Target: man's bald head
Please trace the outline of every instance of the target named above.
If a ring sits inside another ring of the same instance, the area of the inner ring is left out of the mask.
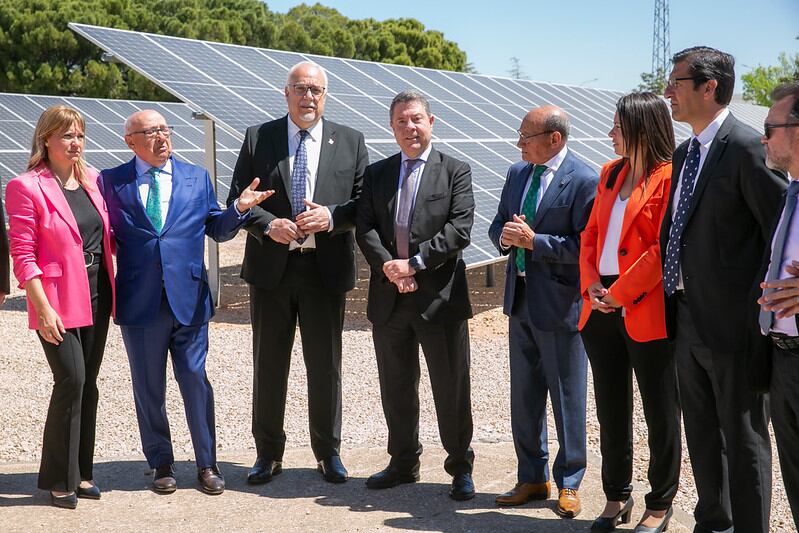
[[[569,118],[565,111],[556,106],[547,105],[530,110],[525,116],[519,129],[520,136],[517,146],[521,149],[523,160],[536,164],[544,164],[562,150],[566,143],[569,133]]]
[[[171,132],[164,117],[156,111],[151,109],[145,109],[134,113],[128,117],[125,123],[125,141],[138,157],[153,167],[161,167],[170,156],[172,151],[171,140]]]

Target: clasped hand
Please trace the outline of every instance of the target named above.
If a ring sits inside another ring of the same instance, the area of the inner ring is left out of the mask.
[[[774,312],[777,319],[786,318],[795,316],[799,311],[799,262],[793,260],[792,264],[786,267],[787,272],[794,277],[778,280],[761,282],[760,287],[764,289],[773,289],[775,290],[766,295],[761,296],[757,301],[761,305],[763,310]]]
[[[616,308],[622,307],[619,303],[600,282],[595,282],[587,288],[592,310],[596,310],[606,314],[614,312]]]
[[[399,293],[405,293],[414,292],[418,287],[414,279],[415,270],[411,268],[407,259],[396,259],[385,262],[383,266],[383,272],[388,279],[397,286]]]
[[[276,219],[272,221],[268,236],[275,241],[282,244],[288,244],[292,241],[305,237],[309,234],[328,231],[330,226],[329,215],[328,209],[305,198],[304,203],[309,209],[298,214],[296,218],[296,222],[286,218]]]
[[[525,221],[525,215],[518,215],[514,214],[512,220],[505,223],[502,230],[501,237],[501,242],[505,247],[514,246],[520,248],[524,248],[532,250],[533,246],[533,241],[535,234],[531,227]]]

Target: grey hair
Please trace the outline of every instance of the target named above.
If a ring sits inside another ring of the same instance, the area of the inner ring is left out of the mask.
[[[397,94],[393,99],[390,105],[389,114],[390,121],[393,117],[393,112],[397,104],[401,104],[415,102],[422,104],[427,115],[430,116],[431,112],[430,104],[426,96],[415,90],[404,90]]]
[[[292,78],[296,72],[298,70],[303,67],[313,67],[317,69],[321,74],[323,79],[324,85],[327,90],[328,86],[328,78],[324,68],[320,65],[312,61],[302,61],[292,66],[287,75],[286,82],[286,87],[288,87],[291,83]]]
[[[547,116],[544,122],[544,131],[556,131],[560,133],[563,140],[568,139],[570,127],[570,121],[568,116],[565,112],[558,110]]]

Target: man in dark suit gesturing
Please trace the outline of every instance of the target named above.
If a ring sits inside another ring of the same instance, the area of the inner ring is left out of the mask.
[[[746,361],[753,355],[770,348],[757,329],[758,306],[755,295],[759,268],[786,183],[783,177],[767,168],[757,132],[738,122],[727,109],[734,87],[734,59],[728,54],[708,47],[695,47],[676,53],[664,95],[671,103],[673,119],[690,124],[693,135],[675,150],[670,201],[661,228],[660,241],[662,250],[667,332],[675,342],[675,357],[686,438],[698,494],[695,531],[721,531],[734,526],[735,531],[768,532],[769,526],[771,482],[771,458],[766,398],[751,390]]]
[[[553,465],[553,477],[559,490],[557,513],[571,519],[581,511],[578,490],[586,468],[586,421],[587,357],[577,329],[581,302],[579,291],[579,235],[587,224],[596,190],[598,175],[566,148],[570,121],[563,110],[552,105],[530,110],[520,125],[518,144],[523,160],[510,167],[496,216],[489,229],[489,236],[501,254],[508,254],[504,309],[509,318],[511,393],[511,420],[518,465],[518,482],[514,488],[496,498],[498,505],[519,505],[533,499],[547,499],[550,491],[548,460],[546,408],[548,391],[552,404],[560,447]]]
[[[474,208],[470,169],[467,164],[439,152],[431,144],[433,118],[427,98],[415,91],[403,91],[393,98],[390,108],[390,124],[401,152],[367,167],[357,215],[357,236],[359,245],[371,267],[367,315],[372,324],[383,406],[389,432],[388,449],[391,459],[387,468],[367,479],[368,488],[381,489],[418,481],[422,447],[418,439],[419,404],[418,391],[420,372],[418,352],[421,343],[427,363],[438,419],[441,441],[448,454],[444,467],[453,478],[450,496],[458,501],[475,497],[471,474],[474,454],[470,446],[472,431],[470,392],[468,320],[472,315],[461,251],[469,244]]]
[[[241,276],[249,285],[254,358],[253,411],[252,429],[258,457],[246,480],[251,484],[265,483],[281,472],[286,437],[283,426],[290,359],[298,318],[307,375],[311,446],[325,481],[345,482],[348,474],[339,457],[341,424],[341,343],[346,292],[354,287],[356,279],[354,240],[355,207],[368,157],[362,133],[322,118],[327,88],[327,77],[321,66],[305,61],[291,67],[284,90],[289,115],[248,129],[234,171],[228,204],[257,176],[261,179],[261,189],[274,189],[276,194],[253,209],[253,215],[245,225],[248,234]]]

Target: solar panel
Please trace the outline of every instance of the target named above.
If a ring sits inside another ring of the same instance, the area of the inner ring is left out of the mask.
[[[246,127],[285,115],[286,107],[283,90],[288,70],[299,61],[311,60],[323,66],[327,72],[329,89],[325,113],[329,119],[356,128],[364,133],[371,162],[398,152],[388,123],[388,108],[394,95],[404,89],[415,88],[428,96],[437,120],[432,131],[436,147],[471,164],[476,205],[472,244],[463,252],[467,266],[474,267],[501,260],[488,238],[487,229],[495,214],[508,166],[519,158],[516,129],[528,109],[545,104],[559,105],[570,114],[572,125],[569,147],[595,169],[615,157],[607,136],[621,92],[370,62],[224,44],[71,23],[70,28],[188,104],[200,110],[240,142]],[[762,129],[763,108],[738,103],[732,111],[756,129]],[[685,124],[675,123],[675,133],[680,140],[687,138],[691,132]]]
[[[130,160],[133,154],[122,139],[125,119],[135,111],[150,108],[159,111],[174,128],[173,141],[174,152],[179,158],[194,164],[204,166],[204,122],[192,119],[191,107],[183,103],[165,103],[141,101],[97,99],[0,93],[0,181],[4,187],[6,182],[25,171],[29,157],[31,141],[37,121],[44,110],[53,105],[67,105],[79,111],[86,121],[87,134],[84,156],[88,164],[98,169],[112,168]],[[216,147],[217,165],[217,197],[222,203],[226,200],[235,163],[240,147],[241,141],[224,130],[217,129]]]

